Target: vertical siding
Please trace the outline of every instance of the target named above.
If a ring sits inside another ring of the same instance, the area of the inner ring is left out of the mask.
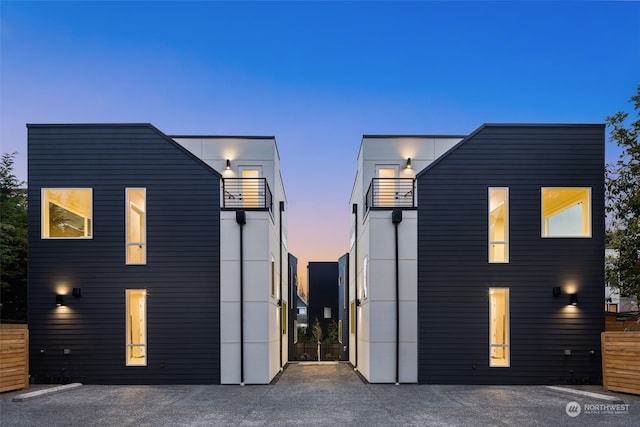
[[[604,125],[551,125],[547,126],[489,125],[482,128],[445,157],[418,176],[418,271],[419,383],[538,384],[600,381],[600,333],[603,329],[604,231]],[[544,186],[592,187],[592,238],[541,238],[540,190]],[[511,366],[507,368],[489,368],[488,287],[508,287],[510,291]],[[510,262],[506,264],[488,264],[487,187],[509,187],[510,205]],[[578,307],[568,307],[568,291],[574,285],[579,295]],[[552,295],[553,286],[563,287],[563,295],[557,298]],[[571,356],[564,356],[565,349],[571,350]]]
[[[33,125],[28,128],[29,148],[29,316],[31,332],[31,376],[38,382],[77,381],[108,384],[195,383],[220,383],[219,281],[220,277],[219,235],[219,175],[149,125]],[[93,189],[93,238],[88,240],[65,240],[41,239],[40,195],[42,187],[88,187]],[[147,289],[147,367],[125,367],[125,289]],[[147,189],[147,265],[125,265],[125,187],[143,187]],[[54,299],[57,292],[65,293],[66,307],[55,308]],[[72,287],[82,288],[82,298],[72,298]],[[69,349],[72,354],[64,355],[62,349]]]

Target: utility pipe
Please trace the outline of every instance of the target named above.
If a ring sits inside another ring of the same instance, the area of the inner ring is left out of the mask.
[[[395,384],[399,386],[399,361],[400,351],[399,353],[400,345],[400,330],[399,313],[400,313],[399,300],[399,248],[398,227],[400,222],[402,222],[402,210],[398,209],[392,210],[392,223],[394,224],[395,236],[395,311],[396,323],[395,327],[396,331],[395,354]]]
[[[282,218],[285,207],[284,201],[280,201],[279,204],[279,303],[280,311],[279,315],[280,319],[280,371],[284,370],[283,369],[283,316],[284,311],[282,306],[283,302],[282,298],[283,294],[282,290],[283,280],[282,255],[283,238],[282,233]]]
[[[354,244],[354,268],[355,280],[354,287],[355,293],[354,297],[355,302],[354,307],[354,316],[355,336],[354,340],[355,346],[354,351],[355,361],[354,370],[358,370],[358,306],[359,308],[358,293],[357,281],[358,275],[358,233],[358,205],[354,203],[352,206],[352,212],[354,215],[354,231],[355,235]]]
[[[243,228],[246,223],[246,213],[243,209],[236,211],[236,221],[240,228],[240,258],[239,262],[240,266],[240,385],[244,387],[244,300],[243,296],[244,280],[243,255]]]

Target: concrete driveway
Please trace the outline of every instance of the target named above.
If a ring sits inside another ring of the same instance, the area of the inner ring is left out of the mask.
[[[364,383],[347,363],[295,364],[289,366],[275,384],[259,386],[181,385],[147,386],[114,386],[86,385],[73,389],[21,401],[13,401],[17,397],[44,387],[36,386],[29,390],[0,394],[0,423],[1,427],[18,426],[219,426],[283,425],[438,426],[557,426],[640,426],[640,396],[602,392],[599,386],[576,387],[572,389],[537,386],[405,385],[374,385]]]

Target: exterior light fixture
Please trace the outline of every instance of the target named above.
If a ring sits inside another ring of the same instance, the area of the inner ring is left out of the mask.
[[[72,291],[72,296],[76,298],[80,298],[81,296],[81,288],[73,288]]]
[[[574,294],[569,294],[569,304],[575,306],[577,306],[578,302],[578,297],[577,293],[572,293]]]
[[[226,170],[231,170],[231,164],[229,159],[227,159],[226,162]]]
[[[56,307],[60,307],[65,305],[64,303],[64,299],[63,295],[57,294],[56,297]]]
[[[408,169],[412,169],[412,167],[411,158],[407,158],[407,160],[405,168]]]
[[[561,288],[557,286],[552,288],[553,296],[556,297],[560,296],[561,294]]]

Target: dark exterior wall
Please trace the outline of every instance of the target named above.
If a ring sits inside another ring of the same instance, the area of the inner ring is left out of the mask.
[[[343,338],[339,349],[339,354],[340,360],[348,360],[349,356],[349,351],[348,347],[349,341],[349,297],[348,293],[349,287],[349,254],[347,253],[338,259],[338,320],[341,321],[342,337]]]
[[[29,125],[29,288],[30,372],[35,381],[76,381],[107,384],[198,383],[220,383],[220,323],[219,319],[220,243],[219,175],[149,125]],[[42,187],[84,187],[93,189],[93,238],[84,240],[41,239],[40,200]],[[125,265],[125,187],[143,187],[147,189],[147,265]],[[147,289],[147,367],[127,367],[125,361],[125,289]],[[56,289],[64,289],[66,307],[55,308]],[[82,298],[72,298],[71,287],[82,288]],[[72,350],[70,355],[62,355],[65,348]]]
[[[439,161],[418,175],[418,287],[419,383],[544,384],[587,381],[598,382],[601,376],[600,332],[604,330],[603,302],[604,264],[604,125],[566,125],[532,126],[486,125]],[[541,238],[541,187],[592,187],[592,238]],[[511,368],[489,368],[489,287],[506,287],[510,288]],[[488,226],[488,187],[509,187],[510,217],[510,263],[489,265],[487,252]],[[576,285],[579,298],[578,307],[568,307],[567,289]],[[552,295],[553,286],[563,287],[563,295],[557,298]],[[571,349],[572,356],[564,356],[564,349]]]
[[[327,338],[328,326],[332,320],[337,322],[338,318],[338,262],[309,262],[308,265],[308,317],[310,333],[311,336],[311,330],[316,318],[318,319],[323,329],[323,338]],[[331,319],[324,319],[324,307],[331,307]]]

